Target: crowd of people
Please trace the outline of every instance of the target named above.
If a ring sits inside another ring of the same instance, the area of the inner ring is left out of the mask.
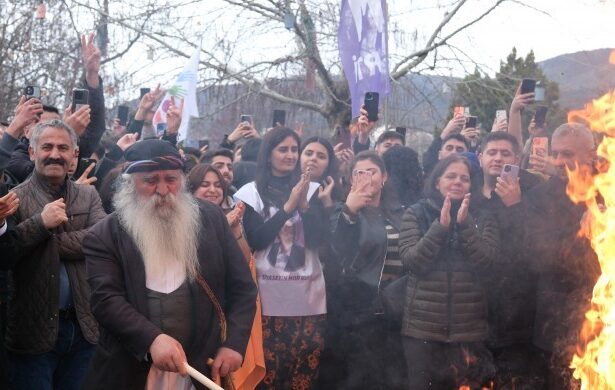
[[[106,116],[99,53],[91,36],[82,38],[84,69],[82,88],[89,90],[89,104],[62,112],[38,99],[22,96],[0,139],[0,215],[2,368],[1,387],[15,389],[188,389],[205,387],[188,375],[188,365],[222,384],[227,389],[460,389],[566,389],[573,381],[569,365],[600,267],[588,241],[576,235],[587,210],[566,196],[567,169],[595,168],[596,138],[585,125],[573,122],[548,126],[531,121],[528,140],[523,137],[521,113],[533,107],[534,94],[517,92],[507,113],[488,133],[469,126],[466,116],[456,112],[421,158],[400,132],[385,131],[374,139],[375,124],[365,110],[345,128],[352,136],[350,145],[319,137],[303,139],[295,130],[280,125],[260,134],[248,120],[240,123],[216,146],[196,150],[177,143],[182,107],[169,106],[167,129],[158,135],[151,122],[164,91],[158,88],[145,94],[126,128]],[[548,155],[532,149],[532,137],[550,136]]]

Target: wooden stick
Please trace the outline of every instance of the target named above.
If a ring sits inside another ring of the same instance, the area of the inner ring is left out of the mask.
[[[224,390],[223,388],[218,385],[206,376],[198,371],[192,367],[187,363],[186,364],[186,368],[189,375],[196,380],[211,390]]]

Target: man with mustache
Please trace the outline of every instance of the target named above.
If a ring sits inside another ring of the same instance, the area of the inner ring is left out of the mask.
[[[551,141],[551,156],[547,162],[557,174],[528,193],[529,217],[525,222],[527,234],[526,245],[529,249],[531,264],[537,273],[536,311],[533,336],[533,344],[541,350],[544,363],[547,367],[544,374],[547,389],[574,388],[569,367],[586,311],[588,310],[593,287],[600,273],[599,262],[587,239],[578,235],[582,219],[586,218],[587,210],[585,204],[574,204],[565,192],[568,181],[566,169],[573,171],[579,169],[591,171],[596,157],[595,142],[591,130],[579,123],[566,123],[554,130]]]
[[[249,268],[221,209],[212,203],[198,201],[187,191],[181,156],[175,147],[167,141],[150,139],[138,142],[125,151],[126,164],[114,198],[115,212],[91,229],[84,248],[88,270],[88,281],[92,289],[92,310],[101,327],[100,342],[84,384],[87,389],[189,389],[200,386],[186,377],[186,363],[212,377],[226,376],[240,367],[254,319],[256,303],[256,289]],[[206,364],[209,358],[214,359],[211,368]]]
[[[2,257],[2,267],[12,267],[13,290],[8,306],[8,317],[5,343],[8,351],[10,381],[14,389],[27,389],[78,388],[93,353],[98,336],[98,328],[89,306],[90,292],[87,284],[82,243],[88,229],[105,216],[99,196],[93,187],[78,185],[69,180],[67,173],[71,159],[77,154],[78,137],[72,129],[59,119],[37,124],[30,134],[29,152],[35,167],[31,177],[12,190],[21,201],[15,217],[15,232],[19,245],[18,255],[13,259]]]

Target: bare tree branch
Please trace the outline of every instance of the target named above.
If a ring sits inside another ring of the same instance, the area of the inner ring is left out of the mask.
[[[460,8],[468,0],[461,0],[456,6],[451,13],[447,14],[434,32],[423,49],[413,53],[406,57],[396,65],[390,77],[395,80],[405,75],[413,68],[424,60],[431,51],[445,44],[452,38],[460,32],[466,29],[481,20],[495,9],[502,3],[508,0],[499,0],[487,10],[474,19],[458,28],[443,38],[436,42],[436,38],[442,30],[450,21]]]

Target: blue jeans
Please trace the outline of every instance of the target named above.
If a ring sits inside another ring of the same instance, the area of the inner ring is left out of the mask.
[[[82,381],[95,350],[95,346],[84,339],[77,319],[60,319],[57,340],[53,350],[46,353],[33,355],[8,352],[8,356],[10,371],[10,379],[13,390],[50,390],[57,389],[66,390],[79,389]]]

